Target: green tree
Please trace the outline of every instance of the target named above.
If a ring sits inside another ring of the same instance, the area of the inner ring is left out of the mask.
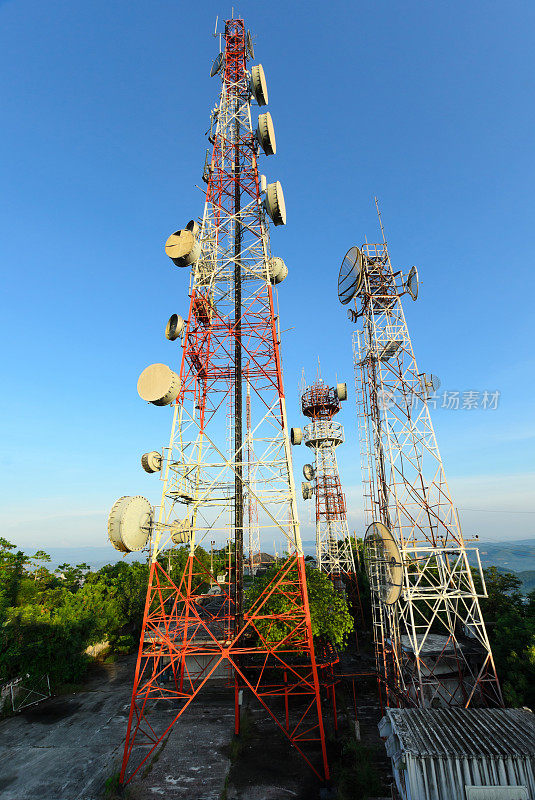
[[[40,562],[47,563],[51,563],[51,558],[49,554],[42,550],[38,550],[34,555],[30,557],[30,561],[35,562],[34,566],[35,566],[34,572],[32,573],[35,581],[39,580],[39,572],[42,576],[42,570],[48,574],[48,570],[40,565]]]
[[[484,576],[488,597],[481,599],[481,608],[488,632],[497,671],[506,704],[513,706],[535,706],[535,597],[529,597],[527,602],[520,592],[521,582],[518,577],[510,573],[502,573],[495,566],[484,570]],[[481,588],[479,576],[475,574],[476,585]]]
[[[60,564],[55,571],[66,587],[71,591],[77,591],[82,583],[84,577],[84,573],[90,570],[89,565],[83,563],[73,566],[67,563]]]
[[[305,568],[313,636],[326,639],[336,646],[344,647],[348,636],[353,628],[353,620],[349,611],[347,602],[344,596],[335,591],[332,581],[323,573],[305,563]],[[282,641],[288,634],[293,623],[284,620],[284,614],[292,610],[292,602],[289,598],[290,591],[274,592],[262,607],[262,614],[276,616],[280,619],[258,620],[257,625],[260,632],[272,642]],[[257,579],[252,587],[246,594],[246,601],[249,607],[255,603],[281,567],[272,565],[261,578]],[[297,578],[297,569],[294,565],[289,571],[287,580],[295,585]]]
[[[19,589],[24,573],[24,567],[28,560],[27,556],[21,551],[13,552],[17,547],[5,539],[0,537],[0,621],[6,612],[7,608],[16,604]]]

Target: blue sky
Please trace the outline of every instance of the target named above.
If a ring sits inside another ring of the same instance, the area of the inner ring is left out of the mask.
[[[272,230],[272,249],[284,258],[291,272],[279,292],[284,340],[283,359],[291,425],[299,423],[297,388],[302,368],[313,378],[319,356],[325,380],[347,380],[352,393],[339,420],[346,425],[347,442],[338,454],[355,527],[361,523],[361,506],[349,322],[335,295],[338,266],[347,248],[378,236],[373,195],[379,197],[392,260],[396,267],[418,266],[422,283],[418,303],[406,302],[406,312],[420,369],[440,375],[443,390],[501,391],[498,410],[439,410],[433,415],[447,474],[457,503],[461,511],[466,533],[494,539],[534,536],[534,363],[532,311],[528,302],[534,287],[534,5],[530,2],[372,2],[290,3],[275,0],[269,4],[246,1],[236,7],[256,36],[256,55],[266,72],[279,153],[265,162],[267,178],[283,182],[288,212],[288,226]],[[153,480],[139,468],[139,454],[168,438],[169,415],[147,413],[135,390],[137,376],[147,363],[171,359],[161,328],[171,313],[186,310],[187,276],[173,269],[162,249],[168,233],[202,211],[201,176],[209,114],[219,87],[208,71],[218,45],[211,35],[217,13],[222,19],[231,9],[218,3],[133,2],[8,0],[0,3],[1,165],[0,261],[4,273],[3,344],[1,531],[11,540],[25,546],[105,544],[107,510],[119,495],[142,493],[156,500]],[[305,538],[309,535],[308,511],[303,511]],[[296,453],[298,469],[306,454]]]

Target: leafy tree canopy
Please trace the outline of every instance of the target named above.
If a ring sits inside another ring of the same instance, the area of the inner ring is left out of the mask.
[[[322,637],[339,647],[345,646],[349,634],[353,628],[353,621],[345,597],[335,590],[332,582],[326,576],[306,563],[305,568],[313,636]],[[256,579],[252,587],[246,594],[246,602],[251,606],[276,576],[282,565],[270,565],[262,577]],[[262,614],[281,615],[292,610],[292,602],[284,592],[274,592],[262,607]],[[258,628],[263,635],[269,636],[270,642],[282,641],[288,634],[289,624],[282,619],[280,621],[262,620],[258,622]],[[289,572],[287,579],[295,584],[297,577],[297,569],[294,565]]]

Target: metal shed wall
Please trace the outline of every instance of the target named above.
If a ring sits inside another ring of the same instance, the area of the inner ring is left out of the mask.
[[[381,735],[386,738],[387,752],[391,758],[397,786],[404,800],[467,800],[466,786],[504,787],[526,786],[530,800],[535,800],[535,720],[531,711],[515,709],[439,709],[389,709],[379,726]],[[526,793],[512,793],[507,793],[508,800],[524,800]]]

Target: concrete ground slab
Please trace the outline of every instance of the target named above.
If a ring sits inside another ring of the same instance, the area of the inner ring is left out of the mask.
[[[120,769],[132,684],[134,661],[131,656],[95,671],[84,690],[74,694],[52,698],[0,722],[0,800],[102,800],[106,780]],[[196,800],[219,800],[229,767],[228,750],[233,724],[232,701],[227,690],[191,706],[181,722],[172,729],[171,735],[129,787],[128,796],[134,800],[163,796]],[[171,715],[167,708],[157,713],[164,720]]]

